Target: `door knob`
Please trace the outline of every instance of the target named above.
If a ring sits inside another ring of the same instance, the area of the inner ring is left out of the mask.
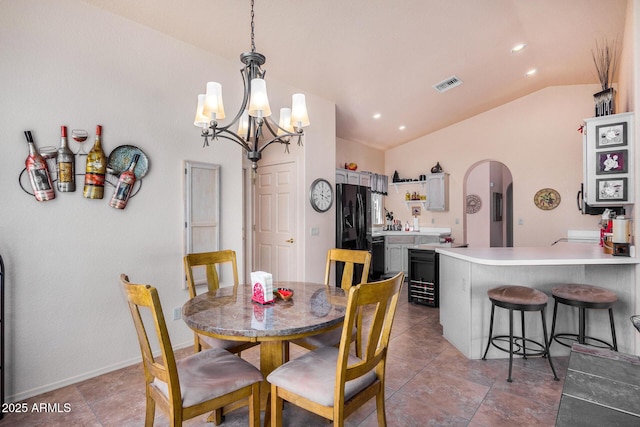
[[[291,238],[285,241],[288,243],[294,243],[294,239],[293,238]]]

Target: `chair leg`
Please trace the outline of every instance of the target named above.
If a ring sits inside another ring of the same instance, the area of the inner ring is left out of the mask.
[[[271,387],[271,406],[270,410],[271,422],[271,427],[282,427],[282,423],[283,399],[279,398],[277,394],[277,388],[274,384]],[[265,418],[270,414],[265,413]],[[267,423],[265,419],[265,426]]]
[[[545,345],[545,354],[543,354],[543,358],[545,356],[547,357],[554,376],[554,381],[559,381],[553,364],[552,359],[550,352],[550,344],[548,339],[547,332],[545,316],[545,312],[544,308],[541,312],[541,316],[543,331],[543,337]]]
[[[210,416],[208,417],[207,418],[207,422],[211,422],[215,425],[218,426],[222,424],[224,420],[223,413],[223,408],[218,408],[211,412]]]
[[[585,344],[586,328],[585,324],[586,316],[586,309],[583,307],[579,307],[579,329],[578,342],[581,344]]]
[[[252,427],[260,427],[260,382],[252,384],[252,393],[249,399],[249,425]],[[265,413],[265,417],[269,416]]]
[[[608,309],[609,313],[610,322],[612,338],[613,348],[614,351],[618,351],[617,345],[617,341],[616,337],[614,320],[612,307]]]
[[[513,309],[509,309],[509,372],[507,382],[512,382],[512,372],[513,350]]]
[[[552,320],[552,326],[549,338],[548,348],[550,349],[550,345],[551,346],[554,339],[554,336],[556,324],[556,319],[558,303],[554,298],[554,308]]]
[[[146,404],[145,423],[145,427],[152,427],[154,423],[155,413],[155,400],[150,396],[148,389],[147,391]]]
[[[384,385],[382,385],[379,391],[376,395],[376,406],[377,412],[378,426],[385,426],[387,425],[386,421],[385,404],[384,389]]]
[[[495,306],[492,302],[492,304],[491,313],[489,334],[487,344],[482,360],[486,360],[486,356],[488,352],[492,337],[494,316]]]
[[[525,327],[524,314],[524,310],[520,312],[521,314],[521,326],[522,334],[523,354],[523,358],[526,359],[527,358],[526,351],[526,338]]]

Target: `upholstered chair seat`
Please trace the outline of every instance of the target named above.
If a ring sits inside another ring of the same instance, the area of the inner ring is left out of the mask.
[[[338,348],[330,346],[320,348],[312,352],[307,353],[293,360],[274,371],[267,377],[268,382],[324,406],[333,406],[335,395],[336,367],[338,362],[339,352]],[[375,381],[376,377],[375,371],[371,370],[366,374],[346,383],[344,395],[346,401]],[[349,355],[347,365],[352,365],[362,360],[353,355]]]
[[[228,394],[238,389],[263,380],[262,374],[253,366],[225,350],[219,349],[212,349],[199,352],[182,359],[176,361],[183,406],[188,407]],[[168,387],[167,383],[155,378],[154,383],[165,396],[169,399]]]

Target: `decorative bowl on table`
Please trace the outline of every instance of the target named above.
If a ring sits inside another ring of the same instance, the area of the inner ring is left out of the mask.
[[[273,291],[273,292],[275,296],[285,301],[287,301],[291,299],[294,293],[293,289],[287,288],[278,288]]]

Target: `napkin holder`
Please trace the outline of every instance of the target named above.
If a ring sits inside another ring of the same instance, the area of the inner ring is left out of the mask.
[[[251,282],[253,285],[253,289],[252,300],[261,304],[266,304],[274,302],[273,288],[273,284],[272,275],[269,273],[261,271],[251,272]]]

